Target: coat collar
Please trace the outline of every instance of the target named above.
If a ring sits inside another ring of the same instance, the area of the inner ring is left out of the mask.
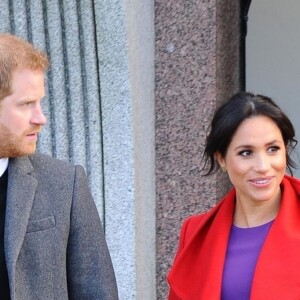
[[[168,277],[172,296],[168,299],[206,299],[215,300],[220,299],[222,282],[222,276],[228,240],[232,223],[235,199],[235,190],[233,189],[219,204],[206,214],[190,218],[183,227],[180,246],[178,253]],[[299,253],[300,245],[300,181],[286,175],[282,183],[283,196],[279,213],[271,228],[259,257],[253,281],[251,299],[283,299],[298,299],[300,282],[299,272],[300,268],[300,257]]]
[[[34,169],[30,160],[27,156],[10,159],[8,169],[8,178],[7,199],[5,225],[5,252],[8,272],[10,280],[10,285],[11,291],[13,291],[15,270],[17,259],[24,240],[36,190],[38,183],[37,179],[33,175],[33,171]]]

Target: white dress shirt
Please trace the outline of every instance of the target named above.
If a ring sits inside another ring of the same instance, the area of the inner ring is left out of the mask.
[[[6,170],[8,166],[8,163],[9,159],[7,158],[1,158],[0,161],[0,178]]]

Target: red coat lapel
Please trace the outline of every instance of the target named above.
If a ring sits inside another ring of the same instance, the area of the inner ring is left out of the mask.
[[[220,203],[209,212],[205,214],[191,217],[184,224],[182,228],[178,252],[168,278],[170,290],[169,300],[208,300],[220,300],[223,268],[233,215],[235,198],[235,190],[232,190]],[[300,299],[300,185],[300,181],[286,175],[282,183],[283,195],[280,211],[269,232],[258,261],[253,281],[251,300],[272,299]]]
[[[272,226],[263,247],[257,264],[252,287],[252,300],[267,299],[278,300],[287,299],[300,300],[300,203],[299,198],[300,186],[300,182],[296,179],[289,177],[285,177],[282,183],[282,188],[283,192],[282,201],[279,213]]]
[[[235,191],[233,189],[227,197],[216,206],[209,213],[192,217],[187,220],[183,226],[181,233],[179,249],[172,268],[169,274],[168,279],[171,290],[169,300],[181,299],[198,300],[204,299],[219,300],[221,290],[222,274],[228,239],[231,227],[234,208]]]

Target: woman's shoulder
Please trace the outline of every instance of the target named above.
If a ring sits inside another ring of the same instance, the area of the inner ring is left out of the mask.
[[[221,215],[227,215],[231,216],[234,208],[235,190],[231,189],[223,198],[207,211],[187,217],[183,223],[181,231],[181,235],[186,238],[192,237],[196,234],[200,232],[207,232],[212,225],[216,218],[220,209],[223,213]]]
[[[186,218],[183,223],[181,230],[181,234],[186,237],[188,237],[192,236],[194,232],[198,231],[201,227],[206,226],[209,221],[214,213],[215,207],[214,207],[209,210],[208,211],[193,215]]]
[[[217,204],[210,208],[206,211],[193,215],[190,216],[185,219],[184,224],[184,225],[189,226],[196,226],[203,222],[204,221],[208,219],[213,215],[214,215],[215,211],[217,210],[219,205]]]

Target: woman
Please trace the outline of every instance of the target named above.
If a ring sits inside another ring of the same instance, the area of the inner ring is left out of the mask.
[[[232,184],[233,188],[216,206],[206,213],[188,218],[184,223],[181,232],[178,252],[168,277],[170,287],[169,300],[185,299],[226,300],[300,299],[300,181],[286,174],[287,170],[292,176],[292,170],[295,166],[290,156],[291,152],[297,143],[293,126],[281,109],[268,97],[246,93],[239,93],[218,109],[213,118],[204,154],[206,175],[212,174],[220,168],[227,173]]]

